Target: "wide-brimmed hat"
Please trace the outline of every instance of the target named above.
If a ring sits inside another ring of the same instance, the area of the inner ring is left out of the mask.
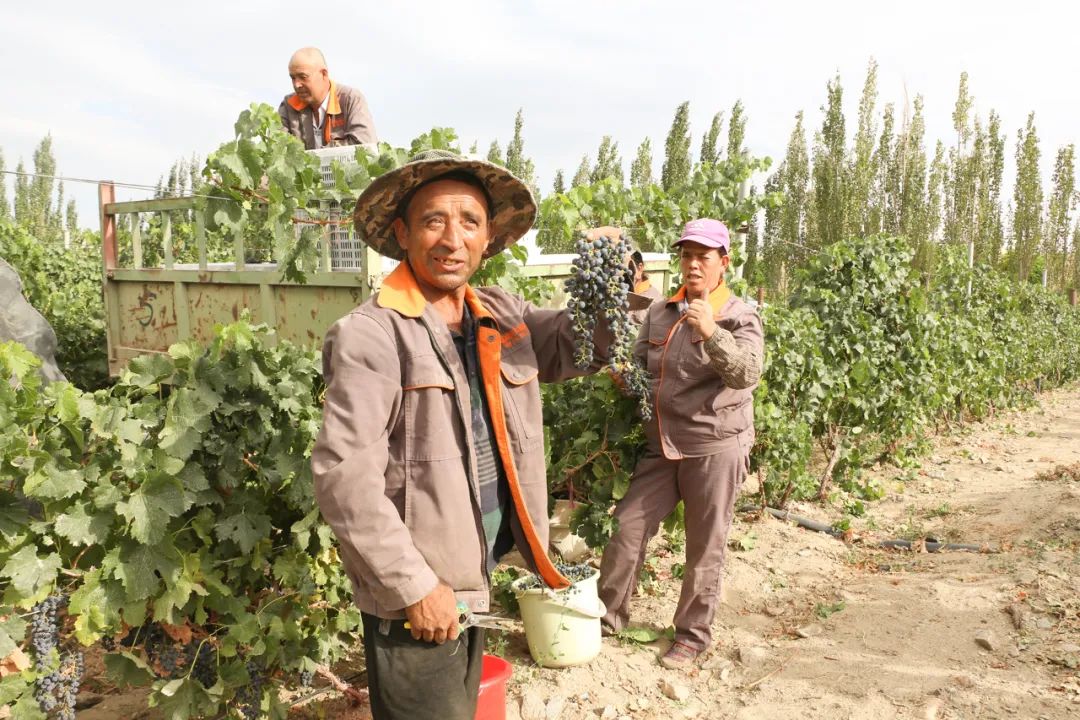
[[[414,155],[407,163],[376,178],[357,199],[354,212],[354,226],[361,239],[382,255],[399,260],[404,259],[404,253],[393,234],[392,223],[399,215],[399,206],[419,187],[429,180],[451,172],[466,172],[476,177],[486,190],[490,201],[492,237],[484,258],[493,256],[518,240],[532,227],[538,210],[530,188],[506,169],[484,160],[464,158],[446,150],[427,150]]]

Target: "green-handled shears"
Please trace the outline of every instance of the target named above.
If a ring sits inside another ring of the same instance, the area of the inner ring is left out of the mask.
[[[459,620],[459,633],[470,627],[478,627],[503,631],[512,630],[513,619],[494,615],[473,613],[465,602],[459,601],[456,606]],[[411,629],[411,624],[407,620],[404,624],[405,629]]]

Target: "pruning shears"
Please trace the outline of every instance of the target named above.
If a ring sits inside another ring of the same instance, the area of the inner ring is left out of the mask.
[[[509,618],[495,615],[473,613],[465,602],[459,601],[456,606],[459,623],[459,633],[470,627],[478,627],[503,631],[511,630],[513,621]],[[407,620],[404,624],[405,629],[411,629],[411,624]]]

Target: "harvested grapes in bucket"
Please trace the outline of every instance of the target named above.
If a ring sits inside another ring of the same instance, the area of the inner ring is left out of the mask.
[[[588,367],[594,360],[594,332],[600,316],[605,319],[613,336],[609,354],[608,365],[630,394],[638,398],[641,415],[646,421],[652,416],[648,400],[648,379],[644,370],[633,358],[633,347],[637,337],[637,329],[630,319],[628,294],[630,290],[627,276],[625,260],[632,248],[623,236],[614,239],[601,237],[591,240],[581,233],[575,243],[576,256],[571,269],[572,275],[564,284],[569,297],[567,305],[573,324],[575,335],[575,364],[580,368]]]
[[[597,573],[596,569],[587,564],[572,564],[556,563],[555,567],[565,578],[571,582],[571,586],[565,592],[575,592],[575,584],[588,579]],[[537,574],[531,574],[514,583],[515,588],[520,591],[543,588],[548,587]]]

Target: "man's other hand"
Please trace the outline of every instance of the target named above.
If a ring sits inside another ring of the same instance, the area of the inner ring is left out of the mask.
[[[418,602],[406,607],[405,611],[413,638],[441,644],[448,640],[455,640],[459,633],[459,621],[454,592],[449,586],[440,581],[434,590]]]

